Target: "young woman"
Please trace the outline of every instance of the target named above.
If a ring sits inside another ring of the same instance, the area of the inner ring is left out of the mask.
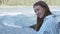
[[[35,12],[37,16],[37,24],[35,26],[35,30],[36,30],[38,34],[58,34],[57,27],[57,22],[54,15],[50,12],[48,5],[44,2],[43,1],[40,1],[36,2],[33,6]]]

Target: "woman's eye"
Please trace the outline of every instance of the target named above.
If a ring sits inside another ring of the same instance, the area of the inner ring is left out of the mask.
[[[35,11],[36,12],[40,10],[38,9],[37,9],[33,11]]]
[[[39,11],[39,9],[36,10]]]

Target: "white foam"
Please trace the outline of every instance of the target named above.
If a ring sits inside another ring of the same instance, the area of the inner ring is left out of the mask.
[[[4,13],[0,14],[0,16],[11,15],[9,16],[14,16],[20,14],[22,14],[22,12],[10,12],[12,13],[8,12],[2,12]]]
[[[14,25],[14,24],[2,23],[6,26],[12,27],[21,28],[22,28],[22,26]]]

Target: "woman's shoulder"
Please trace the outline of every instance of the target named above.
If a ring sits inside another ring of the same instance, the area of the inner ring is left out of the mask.
[[[57,20],[55,19],[55,15],[50,15],[46,17],[45,16],[44,22],[45,24],[49,24],[54,25],[52,24],[57,24]]]
[[[44,20],[47,21],[56,21],[55,16],[56,15],[49,15],[47,16],[46,16]]]

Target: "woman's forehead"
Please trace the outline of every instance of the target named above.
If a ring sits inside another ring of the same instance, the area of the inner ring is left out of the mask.
[[[41,9],[44,8],[39,5],[37,5],[33,7],[35,8],[33,9]]]
[[[36,6],[33,7],[35,8],[40,8],[41,6],[40,5],[36,5]]]

